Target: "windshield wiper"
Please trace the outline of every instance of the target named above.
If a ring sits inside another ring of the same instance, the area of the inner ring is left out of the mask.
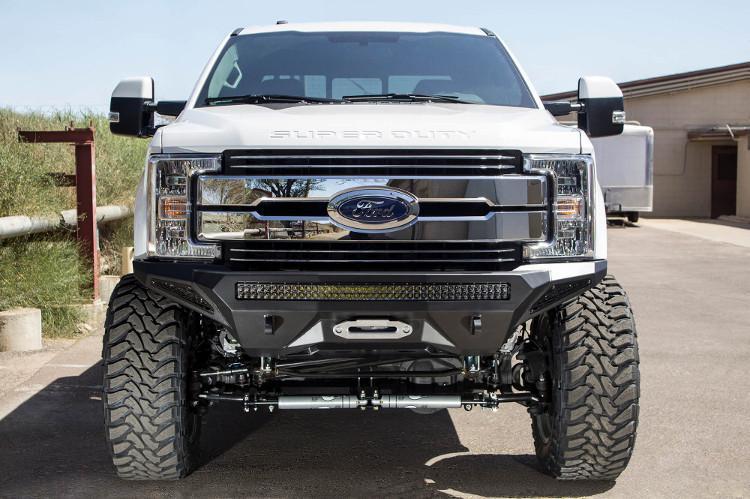
[[[364,94],[344,96],[340,99],[280,94],[253,94],[234,96],[208,98],[204,101],[208,105],[218,105],[242,103],[247,104],[286,103],[325,103],[395,101],[424,102],[445,102],[467,104],[474,104],[475,102],[462,100],[455,96],[444,95],[407,94],[391,93],[385,94]]]
[[[446,95],[407,94],[393,93],[387,93],[385,94],[368,94],[343,96],[341,100],[350,102],[367,101],[400,101],[423,102],[446,102],[466,104],[474,104],[474,102],[462,100],[456,96]]]
[[[279,94],[250,94],[248,95],[231,96],[223,97],[207,98],[205,101],[207,105],[216,105],[240,103],[251,104],[278,103],[316,103],[343,102],[339,99],[331,99],[319,97],[302,96]]]

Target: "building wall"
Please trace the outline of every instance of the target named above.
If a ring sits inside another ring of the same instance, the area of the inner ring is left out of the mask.
[[[738,150],[737,205],[737,215],[741,217],[750,218],[750,137],[746,135],[739,139],[737,144]]]
[[[733,145],[734,141],[687,141],[688,130],[723,124],[750,124],[750,81],[740,81],[666,94],[625,99],[625,107],[628,119],[638,121],[654,129],[654,216],[709,217],[711,204],[711,147],[715,145]],[[750,192],[738,192],[738,210],[741,198],[750,198]]]

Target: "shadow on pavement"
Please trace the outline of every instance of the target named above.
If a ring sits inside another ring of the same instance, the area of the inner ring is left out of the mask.
[[[218,407],[210,412],[203,429],[202,448],[205,463],[187,478],[178,482],[123,482],[114,475],[104,441],[102,408],[99,389],[102,368],[94,366],[79,376],[60,378],[38,392],[0,422],[0,496],[74,496],[78,497],[191,496],[372,496],[429,497],[459,492],[486,496],[583,496],[607,491],[614,483],[580,483],[558,482],[540,472],[532,455],[471,455],[461,444],[447,410],[426,416],[405,412],[293,412],[245,415],[237,406]]]

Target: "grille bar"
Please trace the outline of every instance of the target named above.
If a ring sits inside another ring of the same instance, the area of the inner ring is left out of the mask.
[[[424,241],[402,242],[380,241],[295,241],[252,240],[225,242],[225,261],[230,267],[240,270],[327,270],[385,271],[394,270],[411,271],[471,270],[494,271],[511,270],[519,264],[521,259],[521,249],[520,244],[487,242],[457,242],[453,243]]]
[[[371,159],[394,158],[405,159],[411,159],[416,155],[412,154],[379,154],[375,155],[363,154],[330,154],[328,153],[322,154],[318,151],[314,156],[332,157],[344,159],[358,158]],[[516,158],[511,155],[506,156],[500,155],[485,156],[473,154],[454,155],[440,154],[427,154],[425,155],[419,155],[419,159],[442,159],[449,157],[452,159],[470,159],[474,160],[478,158],[486,159],[489,158],[501,160],[513,160]],[[251,159],[262,160],[275,159],[280,157],[278,154],[270,155],[248,154],[244,155],[232,155],[233,160],[246,159]],[[283,158],[301,158],[306,159],[310,157],[310,154],[296,154],[284,153]]]
[[[327,254],[332,253],[349,253],[353,250],[347,249],[312,249],[306,248],[303,250],[307,253],[323,253]],[[493,254],[512,253],[516,250],[512,248],[505,249],[472,249],[470,253],[489,253]],[[264,249],[240,248],[232,248],[231,251],[238,253],[268,252],[274,250]],[[419,254],[439,253],[443,254],[451,252],[462,253],[467,250],[436,250],[420,249]],[[360,254],[364,254],[368,253],[379,254],[383,251],[379,250],[367,250],[360,249],[356,250]]]
[[[314,263],[318,262],[337,263],[349,263],[354,261],[350,259],[321,259],[301,258],[299,259],[285,259],[285,262],[296,263]],[[515,261],[511,258],[497,259],[452,259],[451,262],[483,262],[487,263],[494,262],[501,263]],[[403,261],[395,259],[367,259],[356,261],[370,263],[391,263],[396,262],[403,263]],[[264,262],[269,260],[265,258],[239,258],[235,257],[231,259],[235,262]],[[427,259],[421,258],[417,260],[405,260],[410,262],[412,261],[422,263],[442,263],[446,261],[442,259]]]
[[[405,176],[423,174],[428,170],[432,175],[461,176],[471,175],[482,176],[494,176],[512,173],[522,173],[522,153],[516,150],[471,149],[279,149],[242,149],[224,151],[224,173],[239,173],[257,175],[318,175],[322,176],[355,175]]]

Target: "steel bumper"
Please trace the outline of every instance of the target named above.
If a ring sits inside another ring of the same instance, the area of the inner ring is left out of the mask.
[[[135,275],[142,284],[227,327],[250,355],[281,357],[312,350],[335,355],[342,352],[382,353],[426,350],[460,355],[493,354],[520,323],[596,285],[606,274],[606,260],[589,262],[584,273],[553,280],[549,271],[540,269],[485,273],[384,273],[328,272],[318,273],[296,272],[236,272],[218,264],[185,263],[142,260],[134,262]],[[346,338],[334,334],[334,326],[343,322],[371,319],[396,321],[410,325],[411,333],[398,339]],[[397,290],[419,288],[416,298],[382,299],[342,299],[336,294],[341,286],[362,285],[369,289]],[[253,299],[238,299],[237,283],[269,284],[282,293],[253,295]],[[467,289],[497,288],[489,285],[507,284],[507,295],[490,299],[467,299]],[[316,295],[293,293],[287,297],[283,292],[298,288],[335,294],[335,299],[311,299]],[[448,299],[423,299],[432,292]]]

